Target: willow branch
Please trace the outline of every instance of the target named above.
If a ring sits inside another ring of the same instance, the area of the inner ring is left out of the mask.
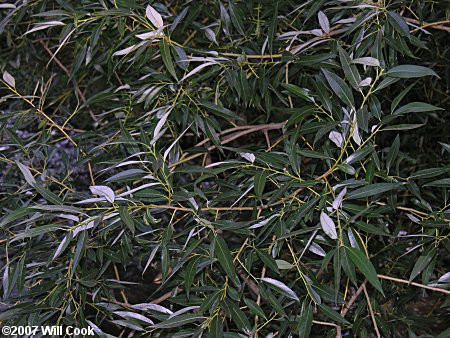
[[[413,282],[409,282],[408,280],[382,275],[378,274],[378,278],[395,282],[411,285],[421,288],[450,295],[450,291],[444,289],[433,287],[428,286],[423,284]]]

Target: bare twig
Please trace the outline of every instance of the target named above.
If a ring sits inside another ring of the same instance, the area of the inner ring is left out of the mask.
[[[381,336],[378,328],[377,325],[375,317],[370,300],[365,284],[362,285],[367,302],[370,314],[375,330],[377,337],[378,338],[382,337]]]
[[[246,282],[251,291],[253,291],[258,298],[260,296],[260,292],[259,288],[254,281],[249,278],[248,277],[243,270],[239,269],[237,272],[240,277]]]
[[[48,47],[47,43],[44,43],[41,39],[40,42],[44,48],[47,52],[57,64],[70,79],[70,73],[68,70],[58,59]],[[83,93],[79,87],[76,81],[73,81],[74,83],[75,88],[78,94],[83,102],[84,104],[87,101]],[[98,119],[97,118],[92,111],[88,107],[88,111],[91,117],[94,121],[94,122],[98,123]]]
[[[378,278],[395,282],[411,285],[421,288],[450,295],[450,291],[444,289],[433,287],[428,286],[423,284],[412,282],[410,282],[407,280],[402,279],[378,274]]]
[[[285,125],[287,121],[283,121],[285,122],[277,123],[266,124],[256,125],[250,125],[234,127],[226,130],[220,133],[219,135],[225,135],[237,131],[237,132],[226,138],[219,143],[225,144],[245,135],[258,131],[265,131],[278,129],[282,129],[284,125]],[[195,147],[200,147],[211,140],[208,138],[196,144]],[[207,149],[212,151],[216,146],[212,146]]]
[[[285,122],[267,124],[238,126],[223,131],[218,135],[223,136],[235,132],[237,132],[220,141],[222,145],[230,142],[243,136],[254,132],[261,131],[266,132],[270,130],[281,129],[283,128],[287,121],[283,121]],[[196,158],[203,155],[203,153],[198,153],[191,156],[186,157],[185,154],[182,157],[178,162],[172,164],[168,166],[171,169],[183,163],[187,162]],[[200,142],[195,145],[195,147],[199,147],[211,141],[209,137]],[[217,146],[213,145],[208,148],[208,152],[214,150]]]
[[[294,54],[302,50],[308,46],[320,40],[324,40],[336,35],[346,32],[348,28],[338,29],[342,25],[338,25],[332,28],[334,29],[325,35],[313,38],[305,43],[291,48]],[[283,57],[283,53],[273,54],[251,55],[240,54],[236,53],[219,53],[224,56],[229,57],[243,58],[244,60],[249,59],[278,59]]]
[[[328,322],[326,322],[314,320],[312,322],[315,324],[326,326],[332,326],[336,328],[336,338],[342,338],[342,330],[340,326],[334,323]]]
[[[359,296],[365,287],[365,286],[367,282],[367,278],[361,285],[356,292],[349,301],[347,305],[343,310],[341,314],[342,317],[346,317],[345,316]]]
[[[418,20],[412,18],[408,18],[404,17],[404,20],[410,23],[414,24],[421,25],[420,27],[413,30],[413,31],[424,28],[429,27],[438,30],[442,30],[447,32],[450,33],[450,27],[448,27],[440,24],[446,23],[450,23],[450,20],[436,22],[434,23],[430,23],[422,21],[422,22]]]
[[[113,266],[116,278],[120,283],[120,277],[119,272],[115,263]],[[123,300],[124,300],[125,304],[129,304],[128,300],[123,289],[121,289],[120,292],[121,295]]]
[[[171,297],[173,293],[173,291],[169,291],[160,297],[150,302],[153,304],[159,304],[163,302]],[[178,292],[182,291],[184,289],[178,288]]]

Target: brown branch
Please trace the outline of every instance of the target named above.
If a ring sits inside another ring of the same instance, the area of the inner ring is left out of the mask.
[[[440,24],[443,23],[448,23],[450,22],[449,20],[432,23],[428,23],[423,21],[422,22],[418,20],[412,18],[408,18],[404,17],[404,20],[410,23],[420,25],[422,26],[414,30],[425,28],[428,27],[438,30],[442,30],[447,32],[450,33],[450,27],[448,27]]]
[[[249,125],[234,127],[223,131],[218,135],[222,136],[237,131],[241,131],[234,134],[220,142],[221,144],[225,144],[235,139],[245,135],[251,133],[258,131],[265,131],[279,129],[283,128],[287,121],[283,121],[285,122],[277,123],[266,124],[256,125]],[[206,139],[196,144],[195,147],[199,147],[211,141],[210,138],[206,138]]]
[[[409,282],[408,280],[382,275],[378,274],[378,278],[395,282],[411,285],[421,288],[450,295],[450,291],[444,289],[433,287],[428,286],[423,284],[413,282]]]
[[[70,73],[68,70],[58,59],[48,47],[47,43],[44,43],[41,39],[40,42],[41,44],[47,52],[57,64],[70,79]],[[79,87],[76,81],[73,81],[74,83],[75,88],[83,103],[86,103],[87,101],[83,93]],[[98,123],[98,119],[97,118],[92,111],[88,107],[88,111],[91,117],[94,121],[94,122]]]
[[[375,317],[370,300],[365,284],[363,284],[363,289],[367,302],[370,314],[375,330],[377,337],[377,338],[381,338],[381,337],[376,321]]]
[[[313,43],[323,39],[327,39],[331,37],[347,31],[346,27],[342,29],[336,29],[342,26],[338,24],[334,29],[327,34],[325,34],[322,36],[315,37],[307,42],[297,46],[292,47],[292,50],[297,50],[297,52],[301,50],[309,45],[313,44]],[[229,53],[225,52],[226,53],[220,53],[221,55],[229,57],[243,58],[246,59],[268,59],[283,58],[283,53],[273,54],[249,55],[243,54],[233,53]]]
[[[238,138],[243,136],[257,131],[261,131],[265,132],[270,130],[281,129],[283,128],[287,121],[283,121],[285,122],[267,124],[238,126],[222,131],[219,135],[221,136],[229,134],[233,132],[239,131],[219,142],[223,145],[230,142]],[[203,153],[198,153],[188,157],[184,157],[185,155],[176,163],[172,163],[169,167],[171,169],[183,163],[187,162],[196,158],[203,155]],[[199,147],[211,141],[210,137],[199,142],[193,147]],[[213,145],[206,150],[210,151],[214,150],[217,146]]]
[[[357,299],[365,287],[365,286],[367,282],[367,278],[361,285],[356,292],[349,301],[347,305],[344,309],[341,314],[342,317],[346,317],[345,316]]]
[[[240,277],[246,282],[250,290],[253,291],[258,298],[260,297],[260,292],[259,288],[255,282],[249,278],[248,277],[243,270],[239,269],[237,272]]]
[[[334,323],[328,322],[319,321],[315,320],[313,320],[311,321],[315,324],[326,326],[332,326],[336,328],[336,338],[342,338],[342,330],[340,326]]]
[[[172,295],[173,291],[169,291],[160,297],[150,302],[153,304],[159,304],[170,298]],[[178,291],[183,291],[183,289],[179,288],[178,287]]]

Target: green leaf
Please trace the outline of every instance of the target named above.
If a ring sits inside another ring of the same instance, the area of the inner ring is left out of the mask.
[[[34,211],[33,210],[32,208],[25,207],[21,207],[16,209],[12,211],[7,215],[0,221],[0,228],[1,228],[14,221],[30,214]]]
[[[36,183],[36,181],[34,177],[28,167],[24,165],[18,161],[16,161],[16,163],[22,173],[23,174],[26,181],[26,182],[32,186]]]
[[[190,290],[197,271],[197,267],[202,257],[198,256],[191,259],[185,270],[185,275],[184,282],[186,293],[189,297]]]
[[[424,126],[426,124],[399,124],[397,125],[393,125],[383,128],[382,131],[392,131],[409,130],[416,129]]]
[[[322,211],[320,215],[320,221],[323,231],[332,239],[337,239],[337,235],[336,228],[334,221],[324,212]]]
[[[33,186],[45,199],[53,204],[57,204],[62,205],[64,204],[63,200],[60,198],[55,194],[41,185],[40,183],[36,182]]]
[[[386,157],[386,166],[387,172],[389,175],[389,171],[392,164],[394,162],[398,155],[400,146],[400,138],[398,134],[394,140],[393,144],[392,144]]]
[[[265,187],[266,181],[268,174],[265,170],[261,170],[263,171],[258,171],[255,175],[254,181],[254,185],[255,193],[260,200],[263,193]]]
[[[297,97],[305,99],[308,102],[314,102],[314,101],[313,97],[309,94],[309,90],[307,89],[301,88],[297,86],[292,84],[287,84],[285,83],[281,85],[288,90],[288,92]]]
[[[370,261],[365,254],[356,248],[346,247],[347,253],[351,260],[355,265],[364,275],[371,284],[384,296],[381,284],[378,278],[377,273],[374,267]]]
[[[204,106],[208,109],[214,114],[225,119],[238,120],[243,120],[240,116],[228,109],[220,106],[208,101],[204,100],[201,101],[201,102],[203,106]]]
[[[346,198],[349,199],[357,199],[366,197],[371,196],[392,190],[397,188],[401,185],[397,183],[377,183],[373,184],[370,184],[355,190],[348,193],[347,194]]]
[[[400,102],[409,92],[414,86],[415,83],[412,84],[400,92],[393,100],[391,104],[391,112],[395,112],[394,111]]]
[[[426,112],[439,110],[443,110],[443,108],[440,108],[430,104],[422,102],[411,102],[399,108],[392,114],[397,115],[413,112]]]
[[[403,17],[393,11],[388,11],[387,16],[388,20],[397,32],[398,32],[402,35],[407,37],[411,37],[410,36],[409,28],[406,22],[403,18]]]
[[[208,332],[208,338],[222,338],[223,336],[223,326],[221,317],[217,315],[217,316],[214,317],[210,324]]]
[[[234,3],[234,1],[228,0],[230,16],[233,24],[233,25],[241,35],[246,36],[243,21],[241,16],[241,12],[237,9]]]
[[[77,269],[78,264],[80,263],[81,257],[83,254],[85,250],[87,242],[87,233],[86,231],[82,231],[78,239],[77,244],[75,248],[75,252],[70,272],[70,277],[71,279],[74,275]]]
[[[237,326],[237,327],[241,329],[244,328],[250,331],[251,325],[247,317],[244,313],[238,306],[235,302],[227,298],[225,301],[227,307],[230,312],[231,317],[233,321]]]
[[[409,179],[420,179],[434,177],[450,171],[450,169],[445,167],[441,167],[443,168],[429,168],[417,171],[409,176]]]
[[[262,318],[266,318],[266,317],[263,311],[259,305],[257,303],[250,299],[246,298],[244,298],[244,301],[247,306],[249,309],[253,314]]]
[[[282,293],[289,298],[290,298],[299,302],[299,299],[295,292],[285,284],[282,282],[278,280],[272,278],[266,277],[262,277],[261,280],[267,283]]]
[[[273,271],[278,274],[280,273],[278,266],[274,258],[265,251],[263,250],[258,250],[256,251],[258,255],[258,256],[264,264],[266,266]]]
[[[312,306],[305,301],[302,304],[300,315],[298,322],[298,336],[300,337],[309,338],[311,329],[312,325],[313,315],[313,310]]]
[[[327,81],[331,88],[340,99],[346,104],[351,107],[355,106],[353,97],[352,92],[350,88],[344,81],[344,80],[337,75],[322,68],[322,71],[326,77]]]
[[[423,66],[411,65],[401,65],[392,68],[388,70],[385,74],[390,77],[401,78],[416,78],[426,76],[434,76],[438,77],[438,75],[431,69]]]
[[[412,270],[409,278],[409,282],[411,282],[428,266],[434,257],[436,253],[436,248],[432,248],[424,251],[426,252],[418,258]]]
[[[369,145],[367,146],[365,146],[359,149],[348,157],[344,162],[344,164],[351,164],[356,162],[364,158],[370,153],[373,151],[373,146]]]
[[[359,89],[359,83],[361,82],[361,78],[357,69],[355,65],[351,63],[352,61],[347,53],[342,47],[338,45],[338,50],[341,64],[346,78],[349,82],[352,87],[357,90]]]
[[[129,229],[134,236],[135,231],[135,227],[133,218],[132,217],[129,212],[127,207],[121,206],[119,209],[119,213],[120,217],[125,224]]]
[[[194,322],[201,321],[205,320],[206,318],[202,316],[200,316],[196,314],[182,314],[168,319],[160,323],[154,325],[153,327],[157,329],[166,329],[178,327]]]
[[[165,39],[163,39],[160,43],[160,50],[162,59],[167,69],[173,77],[177,80],[178,80],[174,66],[172,59],[172,57],[170,51],[170,47]]]
[[[324,304],[319,304],[321,305],[318,305],[322,312],[328,317],[335,321],[346,324],[350,324],[350,322],[344,318],[337,312],[330,307]]]
[[[241,284],[237,276],[233,262],[233,260],[228,247],[223,238],[216,236],[214,241],[215,245],[215,250],[216,256],[220,264],[228,276],[239,289]]]
[[[446,178],[444,179],[436,180],[429,183],[423,185],[425,188],[425,186],[434,187],[450,187],[450,178]]]

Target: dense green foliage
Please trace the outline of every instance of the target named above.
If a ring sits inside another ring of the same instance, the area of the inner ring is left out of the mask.
[[[132,336],[137,337],[308,337],[373,336],[394,337],[448,337],[450,275],[449,140],[448,92],[450,76],[446,23],[448,1],[373,2],[369,1],[160,1],[102,0],[33,0],[0,5],[0,170],[0,273],[2,277],[0,320],[13,325],[59,325],[92,326],[100,337]]]

